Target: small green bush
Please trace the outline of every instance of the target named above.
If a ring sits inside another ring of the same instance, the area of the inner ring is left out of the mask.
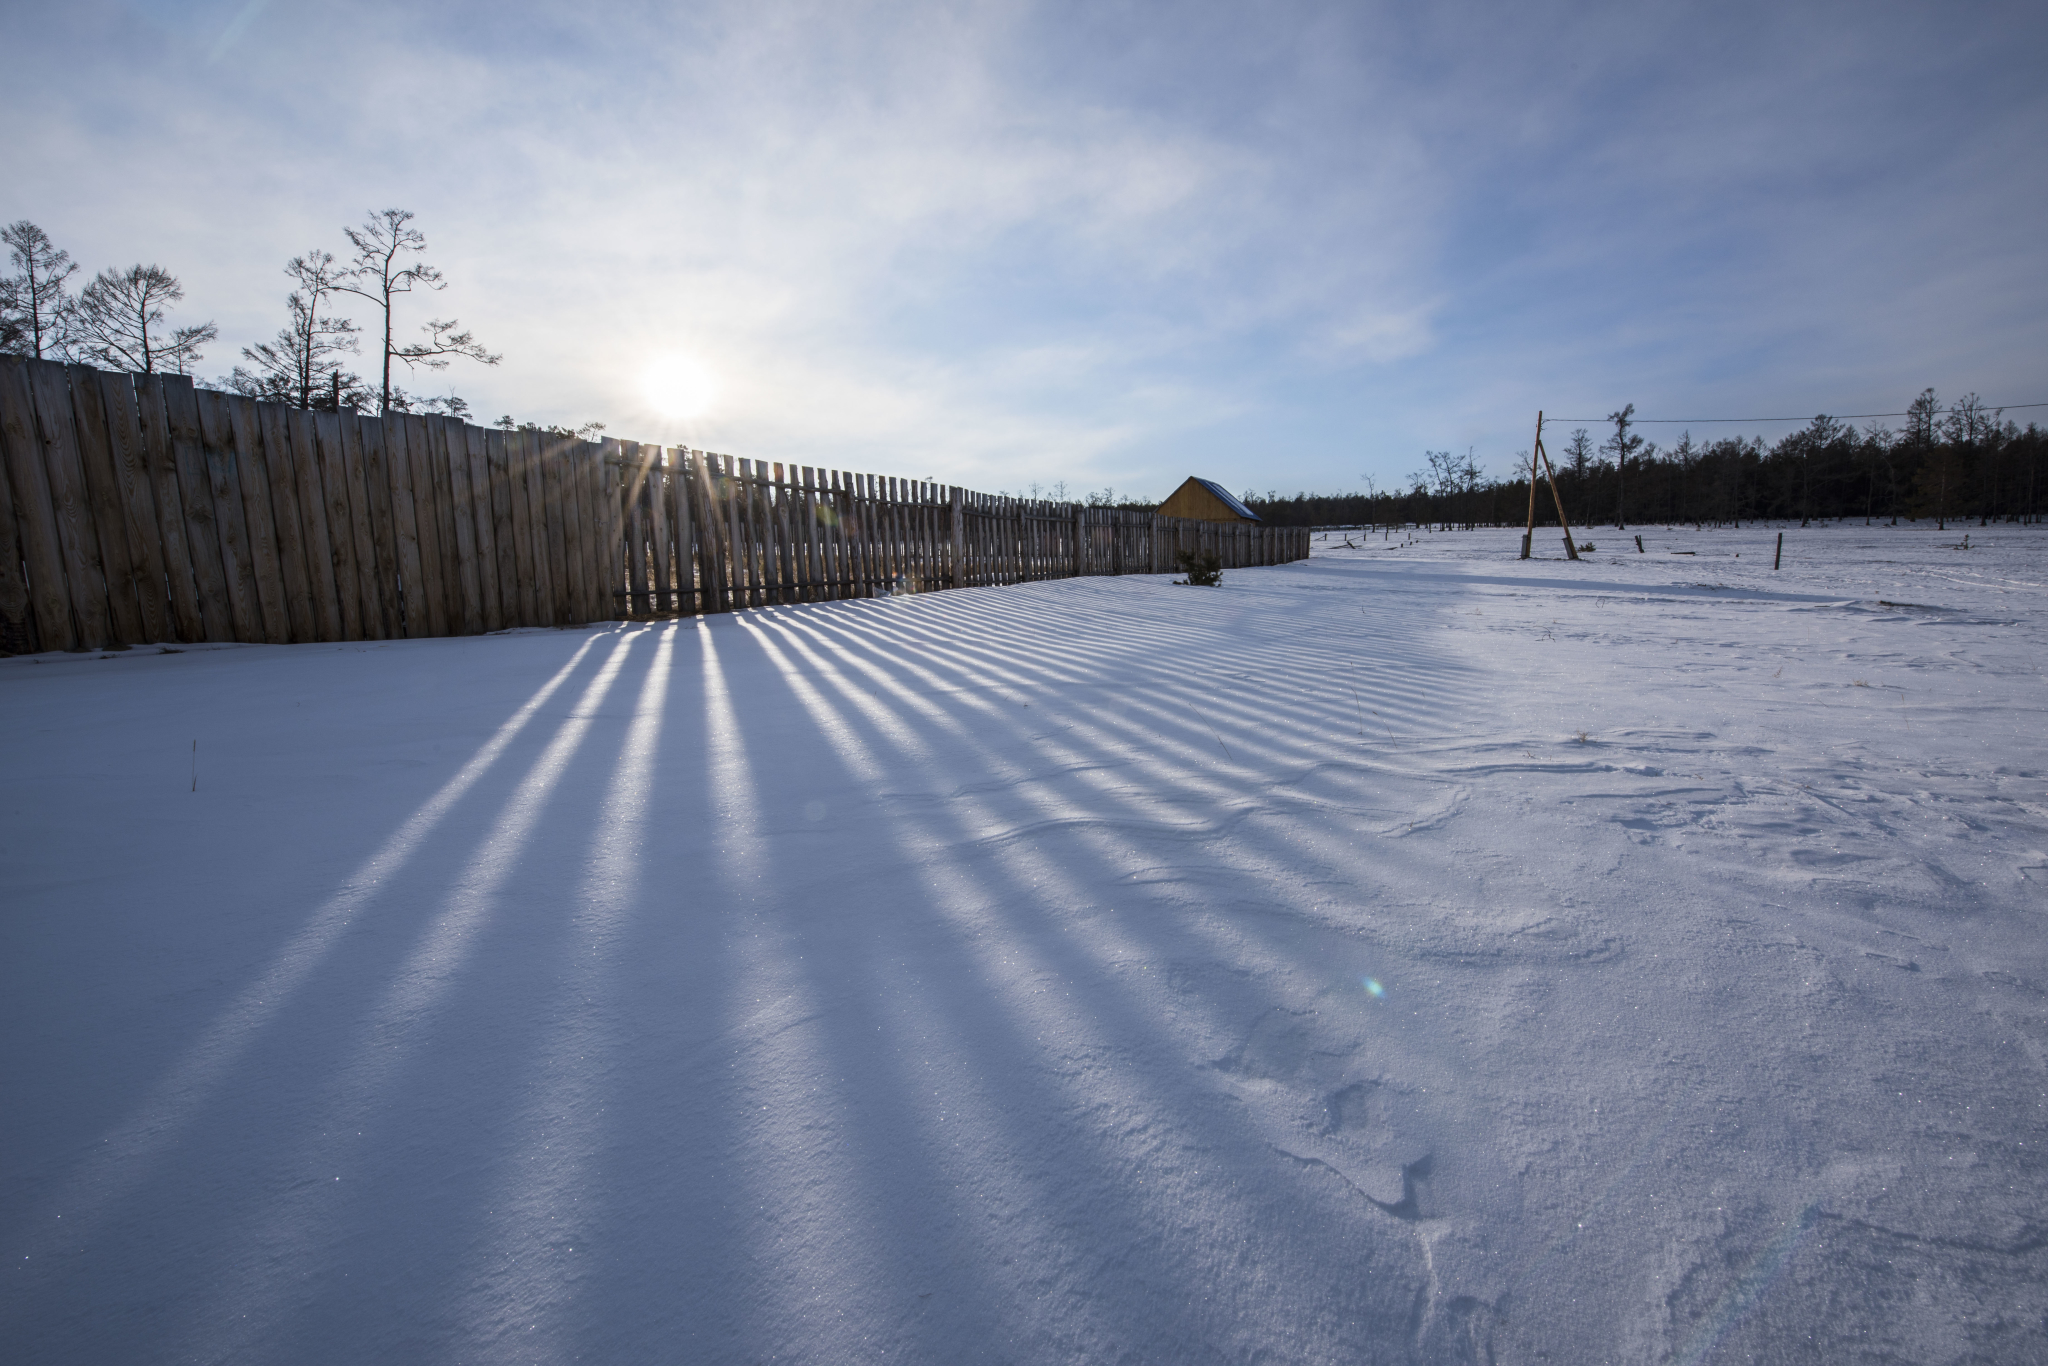
[[[1187,578],[1176,582],[1194,586],[1221,586],[1221,561],[1215,554],[1198,554],[1180,551],[1177,555],[1177,563]]]

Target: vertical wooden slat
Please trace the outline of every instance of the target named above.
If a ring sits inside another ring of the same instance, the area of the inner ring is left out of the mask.
[[[366,639],[363,579],[357,548],[355,514],[363,495],[359,483],[352,486],[342,438],[339,412],[313,412],[308,414],[320,477],[322,505],[329,543],[329,558],[339,619],[339,640],[353,641]]]
[[[600,502],[603,564],[600,578],[602,602],[605,618],[619,618],[630,614],[631,597],[619,595],[622,589],[631,592],[626,569],[627,535],[624,503],[630,481],[627,456],[622,441],[606,438],[599,443]]]
[[[429,472],[434,482],[435,527],[440,558],[441,579],[448,635],[473,634],[467,627],[470,608],[463,589],[462,560],[456,528],[459,509],[456,499],[446,426],[453,420],[437,414],[418,418],[426,432]]]
[[[76,627],[72,617],[62,537],[37,428],[28,362],[0,355],[0,457],[4,459],[14,497],[20,547],[27,574],[28,609],[35,622],[38,649],[65,650],[77,647]]]
[[[76,632],[70,609],[61,536],[46,468],[42,459],[27,362],[0,355],[0,454],[12,492],[19,553],[27,571],[25,611],[34,622],[35,647],[42,650],[67,650],[76,647]]]
[[[224,394],[207,390],[192,391],[193,412],[220,542],[224,586],[235,640],[246,643],[281,643],[290,639],[282,617],[281,592],[278,588],[277,616],[273,618],[265,599],[266,589],[258,568],[258,546],[250,528],[246,502],[242,490],[241,465],[232,413]],[[175,403],[177,392],[167,387],[167,396]]]
[[[561,595],[567,624],[583,624],[589,621],[584,535],[578,468],[581,443],[573,439],[561,439],[555,442],[553,462],[561,511],[564,578]]]
[[[189,506],[187,488],[177,454],[163,376],[136,376],[137,416],[154,493],[159,542],[163,556],[171,621],[178,640],[190,642],[227,638],[213,634],[207,618],[203,569],[210,551],[216,577],[218,573],[217,545],[201,546],[202,532],[211,532],[213,523],[210,493],[200,507]],[[220,620],[225,623],[225,604],[221,603]]]
[[[513,493],[507,433],[502,430],[488,430],[483,435],[489,478],[495,566],[501,629],[523,625],[525,621],[516,533],[513,517]]]
[[[679,614],[693,615],[703,611],[697,589],[697,570],[696,529],[692,514],[690,461],[687,447],[676,447],[671,454],[673,465],[669,482],[671,498],[671,518],[675,542],[676,608]]]
[[[376,533],[377,513],[360,419],[353,410],[332,413],[331,428],[324,417],[320,432],[323,443],[333,434],[349,505],[349,530],[355,574],[354,588],[363,640],[390,639],[391,627],[381,582]]]
[[[462,423],[460,429],[467,461],[475,542],[475,563],[482,608],[483,626],[487,632],[504,629],[505,623],[501,594],[497,545],[496,489],[487,447],[487,434],[483,428]]]
[[[653,459],[649,463],[650,487],[647,501],[652,558],[652,610],[661,614],[672,610],[670,591],[673,569],[670,540],[667,456],[661,447],[655,447]]]
[[[151,378],[80,368],[73,382],[90,382],[96,389],[104,417],[107,444],[125,527],[127,556],[133,581],[134,597],[140,613],[142,640],[162,642],[179,638],[179,631],[171,616],[166,565],[156,501],[155,481],[141,427],[135,391],[136,381]]]
[[[232,396],[227,400],[234,420],[245,510],[249,511],[252,540],[268,545],[268,555],[258,550],[259,583],[266,558],[275,571],[281,595],[276,609],[285,624],[286,641],[307,641],[313,638],[312,595],[298,513],[297,490],[282,407]],[[266,599],[266,618],[271,606]]]
[[[137,644],[148,638],[137,589],[119,477],[109,443],[104,403],[97,381],[97,372],[83,365],[66,367],[78,455],[83,471],[89,512],[98,541],[113,635],[120,644]]]
[[[826,470],[819,467],[806,467],[806,518],[812,586],[809,600],[827,601],[835,595],[830,585],[834,574],[831,563],[831,514],[827,510],[831,499],[825,485]]]
[[[408,636],[418,638],[448,635],[447,602],[431,468],[431,455],[423,420],[415,414],[391,413],[383,417],[391,447],[394,474],[393,495],[397,500],[403,483],[408,527],[418,561],[403,581]]]
[[[79,647],[96,648],[115,643],[114,629],[107,602],[104,571],[74,424],[67,377],[62,366],[51,362],[27,361],[33,398],[36,441],[48,482],[50,503],[55,516],[72,618],[76,624]]]
[[[798,586],[802,581],[801,558],[796,537],[798,526],[794,519],[795,485],[795,468],[776,461],[774,468],[776,527],[781,590],[780,599],[785,605],[801,601]]]
[[[548,530],[545,547],[552,591],[552,612],[555,625],[568,625],[574,620],[568,576],[567,547],[569,508],[564,497],[560,443],[543,435],[541,439],[541,469]]]
[[[456,595],[451,603],[451,622],[459,622],[459,633],[469,635],[481,634],[485,628],[475,520],[476,502],[471,485],[465,425],[455,418],[443,416],[430,420],[440,465],[447,470]]]
[[[384,639],[398,639],[405,635],[397,519],[393,503],[391,461],[384,422],[373,415],[343,415],[345,449],[352,443],[360,452],[361,472],[370,521],[371,551],[366,570],[374,577],[374,599]],[[366,596],[365,614],[371,610]]]
[[[723,516],[716,485],[712,476],[710,454],[701,450],[691,449],[689,466],[695,494],[695,510],[699,527],[700,567],[703,578],[699,609],[706,613],[726,611],[726,591]]]
[[[442,633],[434,629],[431,596],[424,582],[426,574],[426,557],[420,544],[418,501],[413,490],[413,456],[410,447],[415,433],[402,414],[386,414],[376,421],[391,507],[392,545],[398,584],[399,624],[406,638],[420,638]],[[370,425],[365,422],[366,438]]]
[[[580,439],[570,439],[564,444],[562,469],[565,502],[572,506],[571,535],[567,548],[572,585],[573,619],[580,624],[611,616],[608,611],[600,614],[596,607],[595,547],[600,538],[598,524],[602,519],[602,510],[588,484],[587,463],[592,446]]]
[[[531,431],[517,430],[506,434],[508,477],[514,527],[515,556],[519,578],[517,603],[519,611],[518,624],[529,627],[547,624],[540,587],[545,557],[536,555],[541,540],[536,521],[533,469],[534,435]]]
[[[820,467],[815,474],[817,507],[813,511],[818,524],[820,575],[825,584],[820,595],[826,600],[835,600],[842,595],[836,583],[840,576],[837,535],[839,510],[830,470]]]
[[[864,573],[860,542],[860,512],[853,476],[847,471],[833,471],[831,475],[835,501],[839,513],[838,548],[840,574],[839,597],[846,598],[862,596],[859,581]]]
[[[626,557],[627,610],[630,615],[644,615],[651,611],[647,563],[647,491],[653,448],[636,442],[621,442],[622,455],[627,462],[622,508]]]
[[[732,601],[733,610],[743,610],[753,605],[752,593],[754,582],[752,557],[753,541],[748,483],[749,463],[735,456],[727,455],[723,458],[723,471],[727,478],[727,495],[730,501]]]
[[[786,467],[785,497],[787,501],[785,531],[791,583],[789,601],[796,603],[812,601],[815,595],[811,587],[817,576],[810,551],[810,529],[813,522],[810,494],[803,484],[801,467],[793,463]]]
[[[418,414],[398,414],[385,417],[386,426],[403,434],[409,502],[418,559],[416,576],[409,578],[406,594],[409,636],[441,637],[453,633],[449,612],[450,595],[441,537],[441,514],[434,473],[434,453],[425,420]]]
[[[748,513],[747,522],[750,540],[749,567],[753,582],[752,604],[759,608],[775,603],[772,534],[772,504],[768,482],[767,461],[742,461],[742,468],[747,471]]]
[[[339,598],[334,533],[331,526],[331,506],[312,412],[302,409],[288,409],[284,414],[297,490],[312,613],[314,640],[329,642],[351,638],[345,632]],[[349,535],[344,516],[340,534],[345,538]]]
[[[946,527],[948,584],[952,587],[962,587],[967,585],[963,563],[965,548],[964,528],[965,512],[963,490],[958,486],[948,486],[947,497],[948,520]]]
[[[778,547],[776,534],[775,497],[769,462],[757,460],[752,463],[752,508],[754,516],[754,534],[758,551],[759,592],[757,596],[757,606],[773,605],[779,602],[780,571],[777,563]]]
[[[38,648],[29,600],[29,584],[25,573],[20,530],[20,519],[5,461],[0,459],[0,655],[27,654]]]
[[[535,625],[554,625],[559,623],[556,594],[558,550],[550,549],[556,538],[555,512],[548,497],[543,456],[544,449],[542,434],[530,429],[521,432],[526,481],[533,531],[533,571],[537,606]]]
[[[908,493],[907,482],[896,477],[886,477],[881,481],[886,491],[889,558],[889,565],[886,576],[889,581],[888,591],[893,591],[898,580],[907,580],[910,570],[908,555],[907,497]]]
[[[533,429],[523,429],[516,434],[515,480],[517,488],[523,491],[527,516],[526,569],[531,603],[529,625],[542,626],[554,624],[553,605],[553,583],[547,551],[548,515],[540,460],[542,448],[540,434]],[[519,506],[515,498],[515,515]]]
[[[863,520],[864,539],[870,567],[869,596],[887,593],[891,570],[888,536],[888,508],[885,478],[862,473],[856,477],[866,497],[866,515]]]
[[[460,555],[455,529],[456,513],[445,431],[445,418],[438,414],[408,415],[408,441],[422,441],[426,457],[424,476],[431,481],[431,494],[416,481],[414,492],[416,514],[421,520],[423,567],[430,587],[436,588],[446,636],[466,634]],[[430,542],[436,559],[431,565],[425,562]],[[431,525],[431,542],[428,538],[429,521]]]
[[[779,465],[757,460],[754,465],[758,500],[765,606],[782,603],[783,570],[780,561],[783,547],[779,523]]]
[[[846,573],[845,595],[855,598],[868,596],[871,571],[868,550],[868,512],[862,499],[859,477],[849,472],[837,472],[844,496],[844,526]]]
[[[707,461],[716,461],[713,478],[725,516],[725,576],[718,591],[724,611],[735,612],[748,603],[748,594],[745,590],[745,542],[739,539],[739,465],[730,455],[707,455]]]
[[[805,502],[801,487],[799,466],[791,464],[779,468],[778,493],[780,501],[779,533],[782,537],[786,579],[785,602],[800,603],[806,600],[805,587],[810,577],[807,564],[805,524]]]
[[[609,519],[606,511],[601,448],[595,442],[579,441],[573,447],[572,467],[580,512],[584,590],[580,614],[588,622],[608,620],[618,615],[609,595],[610,583],[607,568]]]

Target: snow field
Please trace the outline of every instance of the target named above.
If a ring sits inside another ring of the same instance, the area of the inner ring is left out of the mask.
[[[1417,535],[1181,589],[1160,578],[1092,579],[495,638],[0,660],[4,806],[0,1096],[0,1334],[19,1361],[1419,1362],[2034,1361],[2048,1353],[2048,911],[2043,666],[2048,533],[1966,528],[1793,528],[1775,575],[1770,528],[1588,533],[1597,555],[1517,562],[1518,532]]]

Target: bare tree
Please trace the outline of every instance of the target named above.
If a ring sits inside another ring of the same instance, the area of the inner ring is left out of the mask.
[[[62,353],[63,327],[71,303],[65,285],[79,268],[66,251],[57,248],[41,228],[24,218],[0,229],[0,242],[4,242],[17,273],[0,280],[0,352],[38,357]]]
[[[115,369],[151,373],[164,369],[181,374],[202,357],[199,348],[218,337],[213,322],[180,327],[166,326],[165,308],[185,297],[180,281],[157,265],[137,265],[122,272],[104,270],[84,288],[67,311],[65,347],[71,355]]]
[[[1583,427],[1574,430],[1569,440],[1561,450],[1566,466],[1578,481],[1579,487],[1583,488],[1588,480],[1594,449],[1589,436]]]
[[[242,355],[254,365],[253,371],[237,365],[229,382],[236,391],[276,399],[306,410],[318,406],[339,408],[345,395],[354,407],[364,395],[358,378],[345,372],[340,356],[358,351],[357,328],[352,321],[322,310],[330,297],[344,288],[332,254],[317,249],[289,261],[283,272],[298,286],[288,296],[289,324],[277,333],[274,341],[243,348]]]
[[[1925,388],[1909,405],[1903,439],[1909,447],[1916,449],[1931,447],[1939,438],[1939,425],[1937,420],[1943,411],[1934,388]]]
[[[1617,473],[1617,495],[1616,530],[1625,530],[1625,479],[1627,463],[1643,445],[1643,438],[1629,433],[1635,407],[1631,402],[1623,409],[1610,414],[1607,420],[1615,424],[1615,435],[1602,445],[1601,451],[1614,454]]]
[[[441,290],[447,285],[440,271],[422,261],[400,264],[405,253],[423,253],[427,244],[421,231],[407,225],[414,215],[406,210],[388,209],[370,214],[361,228],[343,229],[357,252],[347,269],[337,275],[337,289],[364,297],[380,310],[382,322],[380,411],[393,406],[392,361],[396,359],[410,366],[444,370],[452,357],[462,356],[493,366],[503,357],[488,352],[466,331],[457,331],[457,320],[429,320],[423,327],[427,340],[401,345],[395,343],[393,313],[395,297],[418,289]]]

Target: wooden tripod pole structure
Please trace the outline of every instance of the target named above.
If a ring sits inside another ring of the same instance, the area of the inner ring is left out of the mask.
[[[1570,534],[1568,523],[1555,481],[1554,471],[1543,444],[1542,435],[1544,415],[1539,411],[1531,460],[1527,526],[1522,544],[1520,558],[1528,560],[1531,556],[1539,465],[1549,484],[1560,525],[1563,530],[1565,546],[1569,560],[1577,561],[1579,556]]]

